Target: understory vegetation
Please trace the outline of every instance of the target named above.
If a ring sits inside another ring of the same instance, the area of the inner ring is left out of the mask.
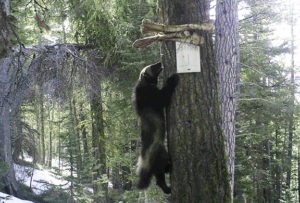
[[[144,66],[160,61],[160,43],[154,43],[144,49],[133,49],[131,43],[142,37],[139,26],[145,17],[157,23],[156,0],[111,0],[107,1],[81,0],[22,0],[11,2],[11,15],[14,19],[15,33],[18,37],[13,42],[13,50],[9,57],[12,63],[10,83],[11,91],[8,98],[13,98],[11,128],[12,157],[15,163],[35,168],[43,167],[54,171],[68,181],[69,187],[53,186],[50,190],[38,195],[33,193],[31,187],[20,184],[20,195],[26,199],[38,202],[138,202],[168,202],[170,198],[162,193],[154,182],[148,190],[142,192],[137,190],[135,184],[137,180],[136,165],[141,146],[139,133],[140,129],[132,104],[132,91],[141,70]],[[298,65],[294,58],[297,40],[292,30],[298,17],[293,9],[293,5],[272,0],[244,0],[239,3],[240,70],[238,103],[236,133],[234,202],[298,202],[300,197],[300,143],[299,136]],[[283,25],[288,28],[285,39],[276,36],[277,25]],[[8,165],[0,160],[0,177],[7,172]],[[24,161],[27,156],[31,157],[30,163]],[[0,182],[0,190],[5,191],[4,185]]]

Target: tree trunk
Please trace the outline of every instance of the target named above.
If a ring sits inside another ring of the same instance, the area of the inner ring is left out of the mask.
[[[17,195],[18,190],[18,186],[16,181],[15,176],[11,151],[10,120],[10,108],[9,106],[6,102],[0,106],[0,161],[2,166],[3,161],[8,168],[8,169],[5,174],[2,174],[1,181],[4,185],[5,192],[9,193],[10,194]]]
[[[83,146],[82,165],[82,171],[84,171],[84,173],[82,173],[82,180],[85,182],[89,182],[91,181],[91,177],[89,173],[85,173],[87,172],[90,164],[90,155],[88,143],[88,134],[85,122],[86,121],[86,117],[85,113],[83,109],[83,103],[80,103],[79,106],[79,113],[80,131],[81,138]]]
[[[48,159],[47,165],[50,169],[52,166],[52,159],[53,149],[53,145],[52,140],[54,139],[52,139],[54,131],[53,129],[54,115],[54,104],[49,104],[53,106],[50,107],[50,105],[48,109],[49,115],[49,123],[48,121],[49,129],[49,142]]]
[[[226,146],[227,164],[230,181],[231,196],[231,200],[233,203],[234,181],[234,170],[235,148],[235,123],[237,96],[239,92],[238,84],[239,74],[239,45],[237,28],[238,16],[238,4],[237,0],[229,0],[225,1],[217,0],[216,9],[216,57],[219,75],[219,88],[221,101],[222,127],[223,132],[226,138]]]
[[[274,193],[275,198],[273,199],[279,200],[281,199],[282,193],[282,174],[283,176],[282,169],[283,162],[282,159],[282,153],[283,152],[279,151],[279,143],[280,131],[279,127],[277,127],[276,131],[275,132],[275,148],[276,146],[275,153],[275,160],[277,160],[277,164],[275,166],[274,177],[275,175],[274,181],[275,179],[275,184],[274,188],[275,194]],[[275,126],[279,126],[279,124],[278,124]],[[276,201],[278,202],[280,201]]]
[[[10,194],[17,195],[18,190],[18,186],[16,181],[15,176],[13,165],[12,155],[11,148],[11,135],[10,128],[11,118],[10,120],[11,115],[10,111],[11,107],[9,102],[11,101],[9,97],[10,91],[10,85],[11,73],[10,69],[11,61],[9,58],[4,58],[8,56],[10,46],[11,46],[9,37],[11,33],[11,29],[8,24],[9,6],[9,0],[0,0],[0,63],[0,161],[2,166],[3,162],[9,169],[3,173],[0,178],[5,187],[5,191]]]
[[[52,132],[50,129],[49,134],[49,155],[47,165],[50,169],[52,166]]]
[[[44,97],[43,93],[42,82],[39,82],[38,88],[39,92],[39,115],[40,115],[39,119],[40,129],[40,133],[41,155],[41,164],[45,165],[44,164],[46,163],[45,158],[46,160],[46,154],[45,137],[45,129],[44,124],[45,126],[44,119],[45,115],[44,106]]]
[[[95,75],[97,74],[93,73],[91,76],[91,90],[92,88],[91,97],[91,101],[90,101],[92,117],[92,140],[93,162],[93,178],[94,200],[95,203],[104,203],[108,202],[108,192],[107,183],[104,181],[102,179],[106,173],[106,158],[104,130],[102,103],[101,88],[101,83],[99,79]]]
[[[221,119],[217,84],[218,80],[213,48],[212,35],[205,32],[199,32],[200,35],[204,37],[204,44],[200,46],[201,56],[201,73],[196,73],[180,74],[180,82],[173,97],[171,106],[167,114],[167,129],[169,145],[169,151],[172,163],[171,185],[172,191],[172,202],[229,202],[230,198],[228,177],[225,154],[225,144],[221,126]],[[169,25],[180,24],[199,23],[209,20],[209,0],[189,0],[185,1],[179,0],[170,1],[166,0],[158,0],[160,22]],[[176,51],[174,42],[163,42],[161,48],[162,60],[164,67],[165,78],[176,71]]]
[[[297,160],[298,162],[297,167],[298,167],[297,171],[298,175],[297,181],[299,182],[297,183],[298,189],[298,202],[300,202],[300,144],[298,144],[298,156]]]
[[[86,119],[85,112],[84,114],[83,107],[83,103],[80,103],[79,106],[80,106],[79,113],[79,118],[81,123],[80,126],[81,137],[83,144],[83,154],[84,158],[83,160],[87,163],[88,163],[89,155],[88,139],[87,134],[88,136],[87,132],[86,125],[82,123],[85,123]]]
[[[74,159],[74,149],[75,147],[73,141],[74,139],[73,130],[69,130],[68,137],[69,141],[68,139],[68,146],[69,144],[68,149],[69,156],[70,170],[70,192],[72,199],[74,196],[74,171],[75,173],[74,168],[74,164],[75,166]],[[70,109],[71,111],[71,108]]]
[[[2,58],[7,57],[10,51],[11,47],[11,42],[10,35],[12,34],[12,30],[10,25],[9,24],[10,4],[9,0],[0,0],[0,42],[0,58]]]
[[[80,137],[79,131],[77,126],[78,126],[79,123],[77,118],[76,103],[75,95],[71,94],[74,95],[71,97],[73,97],[72,101],[70,105],[71,105],[71,109],[69,109],[73,112],[71,114],[72,118],[72,122],[74,127],[74,139],[73,141],[76,147],[74,150],[76,157],[76,168],[77,174],[79,181],[81,181],[82,169],[82,159]]]
[[[35,93],[37,96],[35,102],[34,101],[35,107],[35,119],[38,133],[36,140],[37,150],[37,156],[36,158],[38,163],[41,163],[42,161],[42,156],[41,158],[42,151],[41,146],[41,138],[40,134],[41,130],[40,117],[40,100],[39,96],[40,92],[38,85],[36,85],[35,88]]]
[[[14,140],[12,144],[14,145],[12,154],[13,160],[14,162],[18,162],[19,160],[20,155],[22,155],[22,147],[23,143],[22,128],[20,112],[19,111],[17,115],[13,122],[14,124],[14,129],[12,135],[11,135],[13,139],[11,140]]]
[[[294,29],[294,6],[292,2],[290,6],[291,14],[290,19],[291,33],[290,31],[291,37],[291,54],[290,81],[291,85],[290,90],[289,112],[288,131],[289,136],[288,140],[287,159],[287,166],[288,170],[287,171],[286,184],[288,189],[290,189],[291,182],[291,178],[292,158],[293,145],[294,129],[294,114],[295,88],[295,61],[294,57],[295,53],[294,40],[295,42]],[[289,198],[288,196],[288,200],[290,200]],[[286,193],[289,194],[290,192]]]

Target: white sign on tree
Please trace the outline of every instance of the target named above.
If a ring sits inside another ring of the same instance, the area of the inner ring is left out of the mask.
[[[199,72],[201,71],[200,58],[200,48],[201,47],[190,44],[178,42],[176,42],[176,51],[177,69],[177,73],[186,73]]]

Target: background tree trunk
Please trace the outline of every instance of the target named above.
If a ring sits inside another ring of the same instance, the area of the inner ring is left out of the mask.
[[[291,51],[291,57],[290,78],[290,85],[291,83],[290,92],[289,111],[288,136],[287,160],[287,166],[286,185],[289,190],[291,187],[292,165],[293,149],[294,130],[295,126],[294,122],[295,102],[295,94],[296,90],[295,81],[295,60],[294,55],[295,57],[295,44],[294,46],[295,41],[294,30],[295,23],[294,17],[295,19],[294,12],[294,6],[292,2],[291,1],[290,8],[290,20],[291,32],[290,30],[291,38],[291,42],[290,47]],[[288,191],[287,194],[287,200],[291,201],[290,193],[292,192]]]
[[[9,107],[8,102],[5,101],[2,103],[1,101],[0,110],[0,158],[0,162],[4,162],[8,168],[8,169],[5,174],[1,174],[5,176],[0,177],[3,184],[4,182],[5,191],[10,194],[17,195],[18,190],[18,186],[16,181],[15,176],[13,165],[12,155],[11,150],[11,143],[10,122],[10,105]],[[1,68],[4,66],[0,66]]]
[[[8,24],[9,6],[9,0],[0,0],[0,63],[0,162],[4,162],[8,167],[8,169],[5,174],[2,174],[1,181],[4,184],[6,192],[10,194],[16,195],[18,191],[18,186],[16,181],[15,176],[13,165],[12,155],[11,148],[11,137],[10,126],[11,118],[10,120],[11,112],[11,107],[9,101],[11,72],[10,69],[11,60],[7,58],[10,48],[10,35],[12,30]]]
[[[80,133],[78,128],[79,124],[77,116],[76,102],[76,98],[73,96],[72,95],[72,100],[70,104],[71,106],[71,111],[72,123],[74,127],[74,139],[73,141],[76,147],[75,149],[76,155],[76,164],[77,178],[80,179],[81,179],[83,166],[82,163],[82,158],[80,137]]]
[[[213,48],[212,35],[201,31],[199,34],[204,37],[205,43],[200,47],[201,53],[201,73],[196,73],[180,74],[180,82],[175,92],[170,110],[167,114],[169,149],[172,161],[171,188],[172,186],[172,202],[228,202],[230,197],[227,169],[225,155],[224,137],[222,133],[217,84],[217,80],[216,67]],[[163,0],[158,1],[160,22],[168,25],[194,23],[199,23],[209,20],[209,9],[210,5],[208,0],[186,0],[188,1],[177,0],[171,1]],[[174,42],[163,42],[161,48],[162,60],[164,67],[165,78],[176,71],[176,51]]]
[[[47,165],[50,169],[52,166],[53,149],[53,140],[54,134],[54,130],[53,126],[54,127],[53,123],[54,119],[54,105],[53,103],[49,105],[48,112],[49,116],[48,120],[49,132],[49,143],[48,148],[49,146],[48,154],[48,158]]]
[[[93,177],[94,201],[96,203],[104,203],[108,202],[108,193],[107,182],[103,181],[103,177],[105,177],[106,173],[106,156],[104,130],[102,103],[101,86],[101,82],[100,77],[95,73],[91,73],[91,87],[92,91],[90,101],[91,108],[92,126],[92,144],[93,166]]]
[[[18,162],[19,158],[21,155],[23,156],[22,152],[23,136],[22,137],[23,131],[22,133],[23,129],[21,128],[23,128],[20,115],[20,113],[19,111],[14,120],[13,131],[11,134],[13,142],[14,150],[13,148],[12,153],[13,161]]]
[[[39,118],[40,136],[40,140],[41,148],[40,146],[41,152],[40,150],[41,156],[41,160],[40,160],[43,165],[46,163],[46,152],[45,135],[45,117],[44,96],[43,91],[42,82],[39,82],[39,87],[38,85],[39,91],[39,99],[38,97],[39,103]]]
[[[233,202],[234,182],[234,170],[235,148],[235,134],[236,108],[237,98],[239,91],[238,85],[239,79],[239,44],[237,28],[238,18],[238,4],[237,0],[229,0],[225,1],[217,0],[216,9],[216,57],[219,75],[219,87],[221,102],[222,125],[222,129],[226,139],[226,150],[228,171],[230,180],[231,198]]]

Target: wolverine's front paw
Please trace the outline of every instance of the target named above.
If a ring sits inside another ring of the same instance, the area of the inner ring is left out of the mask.
[[[177,86],[177,85],[179,82],[179,78],[178,74],[174,73],[176,74],[174,74],[167,79],[167,84],[173,86]]]

